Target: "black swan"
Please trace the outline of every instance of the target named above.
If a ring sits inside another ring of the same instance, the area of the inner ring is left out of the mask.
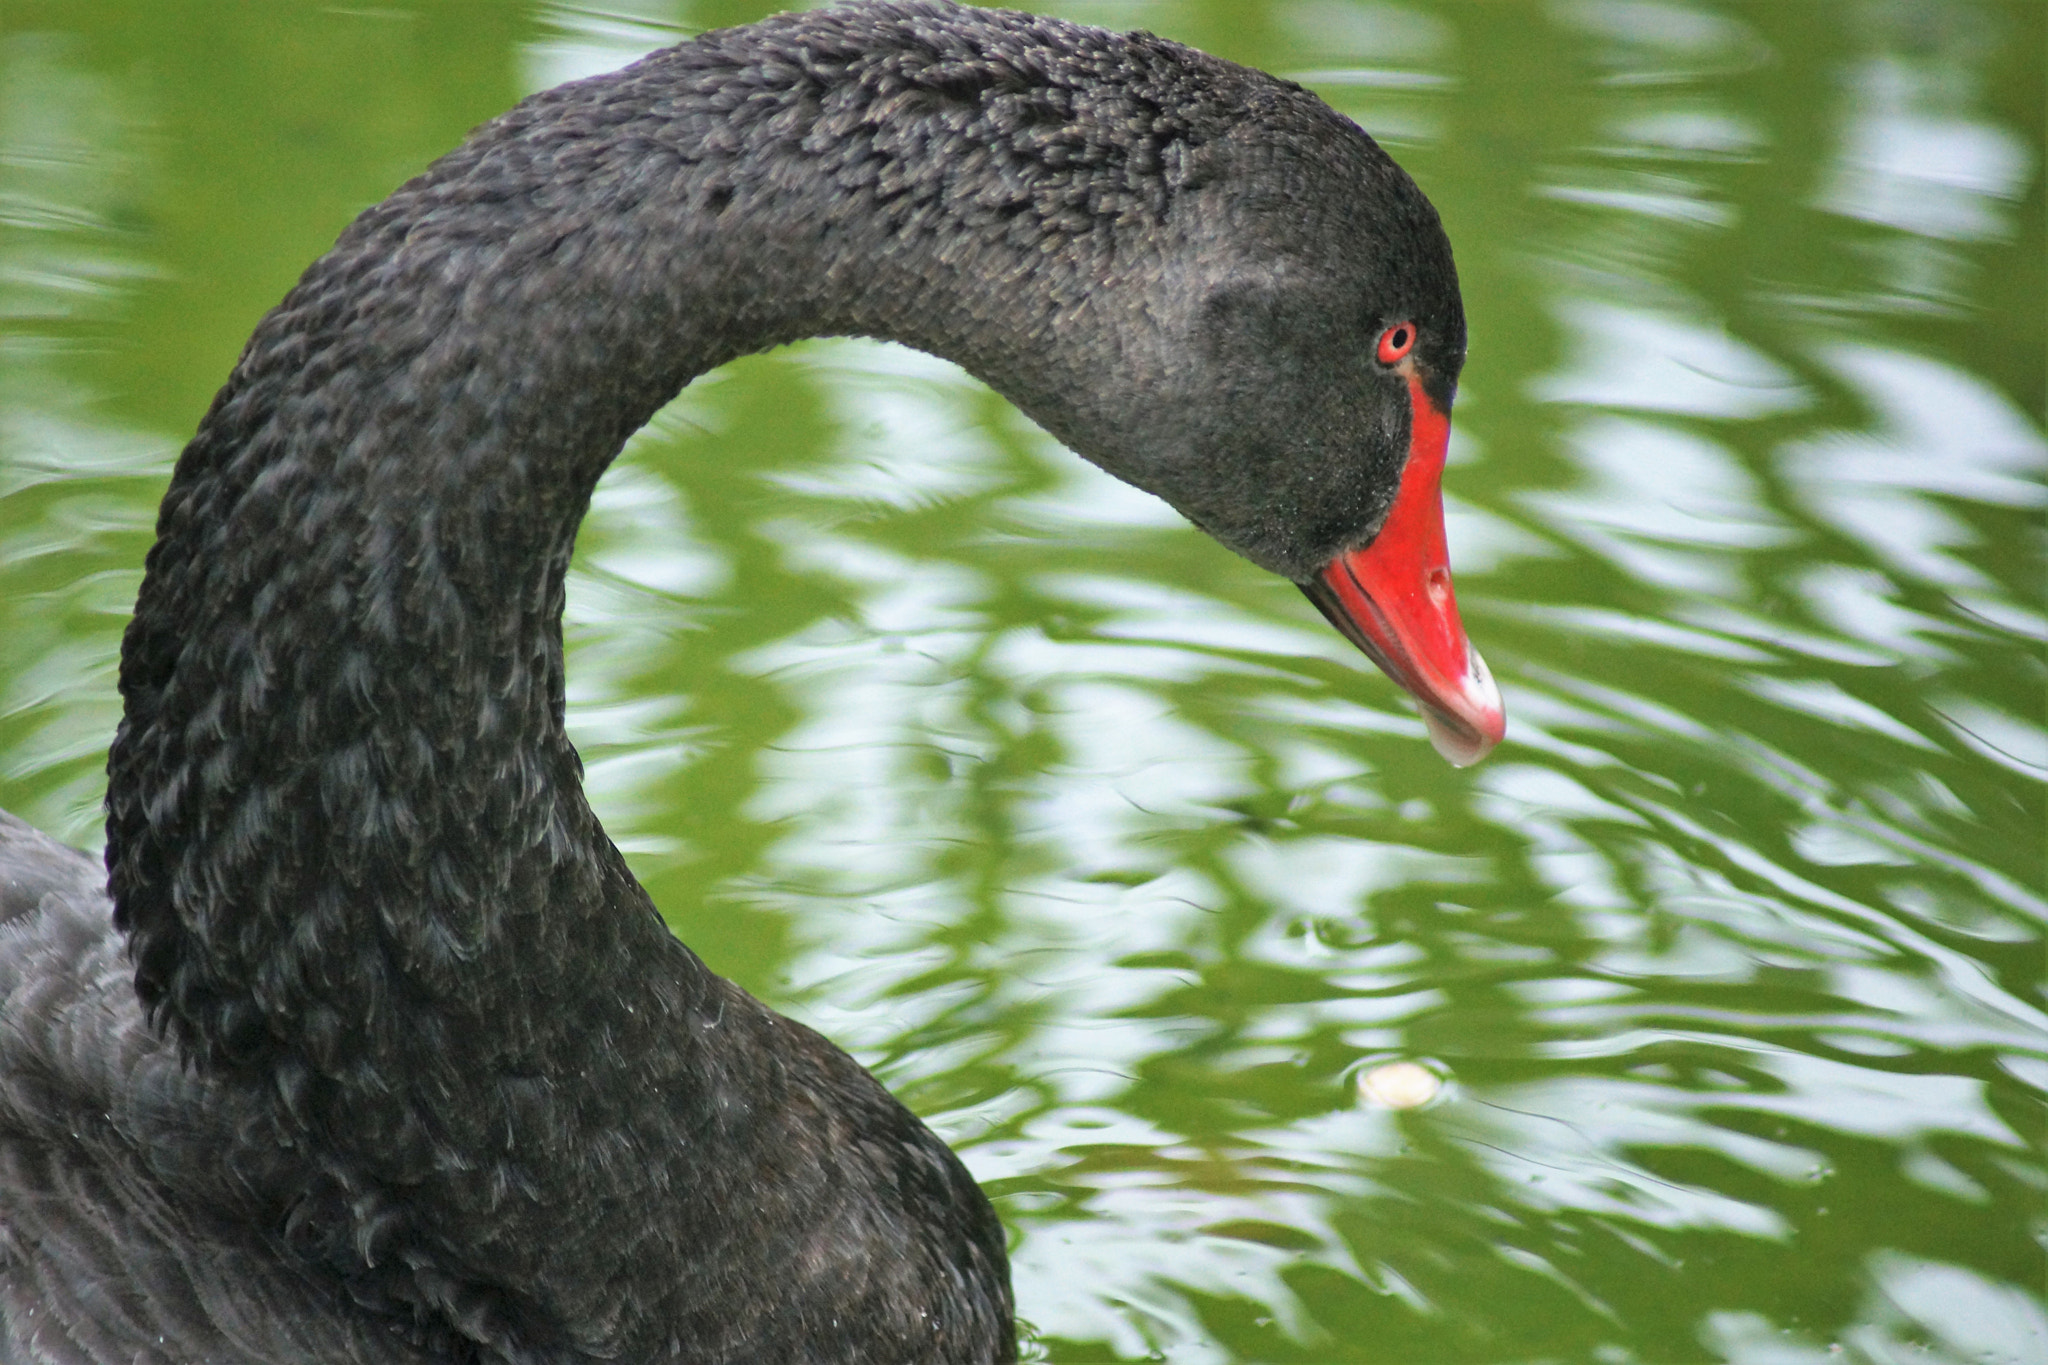
[[[1500,698],[1459,625],[1445,564],[1438,483],[1466,331],[1448,243],[1424,195],[1363,132],[1302,89],[1156,38],[922,0],[801,13],[712,34],[523,102],[354,222],[260,326],[175,467],[121,660],[124,717],[110,755],[105,868],[0,815],[0,1361],[25,1362],[977,1362],[1015,1359],[1004,1230],[958,1159],[846,1054],[717,977],[670,934],[587,806],[564,720],[560,619],[570,548],[596,481],[628,436],[690,379],[735,356],[821,333],[888,337],[959,362],[1088,459],[1167,500],[1230,549],[1300,584],[1334,624],[1419,697],[1442,750],[1468,763],[1502,735]]]

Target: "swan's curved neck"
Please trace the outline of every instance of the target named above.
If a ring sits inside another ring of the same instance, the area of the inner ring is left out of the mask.
[[[145,1003],[187,1051],[228,1084],[263,1087],[272,1120],[261,1138],[302,1152],[318,1171],[290,1194],[289,1226],[313,1253],[353,1267],[394,1297],[480,1328],[615,1349],[641,1329],[619,1295],[651,1282],[673,1301],[709,1242],[740,1237],[716,1205],[747,1185],[747,1144],[782,1143],[789,1161],[824,1160],[816,1089],[851,1085],[832,1054],[711,976],[669,936],[583,800],[578,761],[564,734],[560,621],[566,563],[593,484],[629,434],[691,377],[733,356],[808,334],[890,336],[961,361],[1062,433],[1113,420],[1078,407],[1108,365],[1153,364],[1128,317],[1109,356],[1094,311],[1102,282],[1146,265],[1127,246],[1157,232],[1168,179],[1191,140],[1184,55],[1163,44],[1064,54],[1016,17],[912,6],[873,15],[848,10],[697,41],[616,75],[529,100],[354,224],[261,326],[177,466],[122,657],[125,718],[110,758],[108,867]],[[653,1233],[615,1246],[598,1212],[625,1207]],[[1140,56],[1161,84],[1101,80]],[[944,1256],[986,1261],[991,1224]]]

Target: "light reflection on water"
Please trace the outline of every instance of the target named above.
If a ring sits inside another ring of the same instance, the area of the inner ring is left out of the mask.
[[[701,381],[640,436],[598,494],[571,586],[571,719],[599,809],[680,931],[714,964],[852,1048],[960,1147],[1013,1228],[1019,1302],[1052,1360],[2006,1360],[2048,1355],[2042,1294],[2043,872],[2042,332],[2041,209],[2039,6],[1393,5],[1322,2],[1052,6],[1090,21],[1146,26],[1303,79],[1384,138],[1438,200],[1457,245],[1475,335],[1448,480],[1461,605],[1509,700],[1510,742],[1476,770],[1445,769],[1410,710],[1299,599],[1065,452],[948,365],[865,342],[813,342]],[[0,802],[73,840],[93,841],[116,646],[167,463],[258,313],[355,210],[522,90],[618,64],[681,23],[745,19],[761,6],[534,10],[494,49],[399,16],[266,18],[132,75],[137,37],[85,17],[0,17]],[[246,147],[200,117],[218,50],[269,54],[279,88],[348,59],[388,75],[387,106],[429,109],[396,130],[336,96],[267,143],[277,106],[252,99]],[[1440,1068],[1447,1094],[1412,1112],[1359,1104],[1359,1068],[1400,1058]],[[286,233],[221,189],[266,176],[302,215]],[[429,79],[475,92],[460,109],[413,98]],[[290,136],[323,149],[311,179]]]

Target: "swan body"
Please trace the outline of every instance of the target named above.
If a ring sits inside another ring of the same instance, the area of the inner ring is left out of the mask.
[[[1004,1233],[955,1155],[843,1052],[715,975],[670,934],[587,806],[564,723],[560,621],[569,551],[596,480],[630,434],[691,378],[737,355],[821,333],[889,337],[960,362],[1104,469],[1165,497],[1229,547],[1294,581],[1419,696],[1469,759],[1498,736],[1498,702],[1448,603],[1435,479],[1465,334],[1448,244],[1426,199],[1365,134],[1300,89],[1144,34],[1115,35],[1031,16],[911,0],[797,14],[697,38],[613,74],[535,95],[361,216],[260,325],[175,468],[122,656],[123,720],[110,752],[106,868],[0,814],[0,1362],[382,1361],[997,1362],[1016,1356]]]

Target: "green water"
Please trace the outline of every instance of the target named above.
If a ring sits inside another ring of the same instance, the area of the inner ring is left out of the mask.
[[[714,966],[850,1047],[963,1151],[1010,1227],[1029,1351],[1060,1362],[2011,1362],[2048,1361],[2044,829],[2044,386],[2044,5],[2025,3],[1157,3],[1047,4],[1072,18],[1151,29],[1306,82],[1381,137],[1438,203],[1457,249],[1473,336],[1447,484],[1461,605],[1509,703],[1510,740],[1469,772],[1441,763],[1407,702],[1328,630],[1305,600],[1073,458],[958,370],[896,348],[806,344],[709,376],[638,437],[599,492],[571,589],[571,720],[601,813],[675,926]],[[258,318],[351,216],[521,94],[774,5],[0,4],[0,806],[93,845],[118,641],[168,466]],[[1448,1082],[1435,1103],[1399,1112],[1359,1098],[1359,1074],[1406,1058]]]

